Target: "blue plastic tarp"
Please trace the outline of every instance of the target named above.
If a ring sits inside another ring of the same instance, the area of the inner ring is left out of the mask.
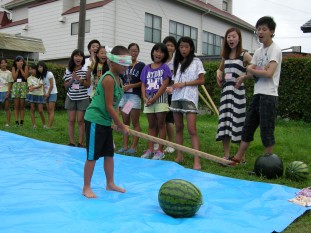
[[[288,225],[305,212],[307,208],[288,202],[299,190],[286,186],[235,179],[187,169],[173,162],[167,161],[156,161],[115,154],[115,183],[128,191],[124,194],[105,190],[105,177],[103,171],[103,159],[99,160],[96,164],[92,182],[93,191],[99,196],[95,199],[88,199],[81,195],[83,182],[83,171],[86,154],[85,149],[66,146],[44,142],[0,131],[0,149],[1,153],[0,174],[0,232],[10,233],[29,232],[33,233],[64,232],[162,232],[210,232],[214,233],[229,232],[242,232],[263,233],[284,230]],[[171,179],[182,179],[192,182],[202,191],[204,203],[195,216],[188,218],[173,218],[164,214],[158,203],[158,192],[162,184]]]

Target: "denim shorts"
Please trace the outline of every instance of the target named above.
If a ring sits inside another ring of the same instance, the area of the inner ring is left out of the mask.
[[[50,94],[47,100],[46,101],[47,103],[52,102],[56,102],[57,100],[57,93],[53,94]]]
[[[131,101],[133,103],[133,107],[131,108],[136,109],[140,109],[141,111],[141,97],[135,94],[132,94],[124,93],[124,95],[123,95],[119,104],[120,109],[121,108],[128,102],[126,101]]]
[[[198,113],[198,110],[193,102],[184,100],[178,100],[176,101],[172,101],[170,106],[169,109],[173,112],[177,112],[186,113],[190,112],[194,113]]]
[[[273,96],[257,94],[253,96],[253,97],[246,115],[246,117],[242,132],[242,141],[249,142],[254,141],[254,134],[258,126],[260,127],[260,133],[263,146],[266,147],[273,146],[275,143],[274,131],[275,127],[275,122],[277,117],[278,101],[278,96]]]
[[[7,94],[7,92],[0,92],[0,102],[5,102],[6,99],[5,98]],[[8,100],[12,99],[11,98],[11,95],[9,95]]]

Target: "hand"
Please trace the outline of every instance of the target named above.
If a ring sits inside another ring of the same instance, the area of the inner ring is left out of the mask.
[[[166,88],[166,92],[169,94],[172,94],[173,90],[173,87],[171,86]]]
[[[174,83],[172,87],[174,88],[172,89],[183,88],[185,85],[185,83]]]
[[[240,88],[240,87],[242,84],[244,80],[245,76],[241,76],[237,78],[236,81],[235,87],[236,89]]]
[[[126,84],[128,85],[124,85],[123,88],[123,89],[125,92],[129,90],[130,88],[131,90],[130,84]]]

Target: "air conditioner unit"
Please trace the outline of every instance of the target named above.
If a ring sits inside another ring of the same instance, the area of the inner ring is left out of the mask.
[[[29,25],[27,24],[23,26],[22,29],[23,30],[28,30],[29,29]]]
[[[59,17],[58,21],[64,23],[66,22],[66,17],[64,16],[60,16],[62,17]]]

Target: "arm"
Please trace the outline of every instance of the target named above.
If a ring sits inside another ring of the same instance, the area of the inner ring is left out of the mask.
[[[127,91],[132,88],[137,88],[141,86],[141,82],[137,82],[139,83],[128,84],[123,86],[124,91]]]
[[[263,69],[262,70],[256,69],[256,66],[254,65],[249,65],[247,68],[247,72],[255,76],[258,76],[268,78],[272,78],[275,71],[278,65],[276,61],[270,61],[268,65]]]
[[[166,78],[163,82],[160,88],[157,92],[152,98],[148,100],[147,106],[154,104],[159,97],[166,91],[166,87],[167,87],[169,82],[169,78]]]
[[[18,74],[18,70],[13,66],[12,69],[12,77],[15,82],[17,79]]]
[[[24,71],[22,68],[18,70],[20,71],[22,76],[27,80],[28,76],[28,66],[25,66],[25,67]]]
[[[216,72],[216,77],[217,83],[219,87],[222,87],[222,80],[224,69],[224,59],[222,59],[218,69]]]
[[[203,73],[199,74],[198,78],[192,81],[186,82],[184,82],[184,86],[196,86],[203,85],[205,82],[205,77]]]
[[[253,75],[251,73],[247,72],[246,73],[246,74],[241,76],[236,79],[236,83],[235,88],[239,88],[244,81],[246,79],[253,78]],[[252,59],[252,57],[249,53],[245,53],[244,56],[244,58],[243,63],[247,65],[245,66],[249,65]]]
[[[146,87],[145,83],[141,82],[141,88],[142,98],[145,104],[148,102],[148,98],[146,96]]]
[[[112,118],[114,122],[117,126],[119,130],[121,130],[124,134],[127,133],[128,133],[128,127],[125,126],[121,121],[118,116],[118,114],[116,110],[114,109],[113,104],[114,86],[115,84],[113,78],[109,75],[108,75],[103,79],[102,84],[105,94],[104,100],[102,101],[106,104],[106,108],[109,114]]]

